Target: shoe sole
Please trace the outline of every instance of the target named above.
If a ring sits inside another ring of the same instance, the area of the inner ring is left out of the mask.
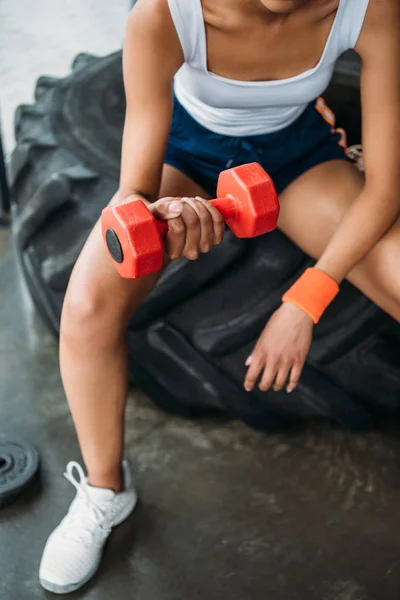
[[[94,576],[98,569],[100,565],[102,557],[102,551],[99,558],[92,569],[86,577],[81,581],[79,583],[66,585],[60,585],[54,584],[46,580],[40,578],[40,583],[43,588],[47,591],[57,594],[61,595],[71,593],[77,590],[82,587]]]
[[[98,559],[93,567],[83,580],[77,583],[65,585],[58,585],[42,578],[39,578],[41,586],[47,591],[60,595],[72,593],[85,585],[96,573],[101,563],[104,545],[98,557]],[[119,525],[131,515],[137,504],[138,498],[136,494],[132,507],[125,513],[123,513],[121,518],[113,525],[113,529]]]

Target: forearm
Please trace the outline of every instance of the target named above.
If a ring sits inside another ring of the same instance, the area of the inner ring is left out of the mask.
[[[396,220],[400,212],[399,193],[377,193],[365,187],[364,189],[345,214],[338,228],[328,244],[326,249],[315,266],[329,275],[339,283],[344,279],[347,275],[372,249]]]

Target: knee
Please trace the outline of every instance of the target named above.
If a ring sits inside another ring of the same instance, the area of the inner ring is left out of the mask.
[[[389,239],[384,238],[362,262],[354,268],[348,279],[377,305],[394,319],[400,323],[400,281],[397,275],[399,258],[398,247],[396,248]]]
[[[121,311],[112,310],[112,302],[104,290],[93,284],[87,283],[83,284],[72,280],[68,288],[65,298],[62,311],[60,335],[62,341],[75,345],[84,352],[86,344],[93,345],[94,340],[97,347],[103,340],[107,342],[111,332],[115,334],[121,331],[122,320]]]
[[[64,301],[61,320],[61,337],[74,337],[87,335],[85,334],[94,328],[101,317],[102,309],[100,301],[94,289],[89,286],[78,286],[72,281],[66,293]]]

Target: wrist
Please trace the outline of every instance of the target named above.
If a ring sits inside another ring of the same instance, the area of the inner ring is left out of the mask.
[[[121,192],[120,189],[117,193],[118,202],[119,204],[124,203],[128,203],[134,200],[140,200],[147,206],[151,205],[153,202],[151,201],[145,196],[142,193],[133,191],[125,192]]]
[[[281,308],[287,312],[291,314],[297,323],[305,323],[314,325],[314,321],[308,312],[307,312],[301,307],[292,302],[287,301],[282,303]]]
[[[336,264],[330,264],[328,260],[324,260],[321,258],[314,266],[315,269],[317,269],[330,277],[339,285],[340,285],[345,278],[346,274],[349,271],[344,271],[343,267],[344,266],[340,267]]]
[[[314,324],[317,324],[325,311],[339,292],[339,285],[330,275],[314,267],[315,268],[308,268],[284,295],[282,299],[283,302],[292,304],[306,313],[310,316]]]

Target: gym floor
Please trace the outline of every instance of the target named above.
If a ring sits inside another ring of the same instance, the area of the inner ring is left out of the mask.
[[[70,597],[99,600],[117,597],[139,600],[304,600],[396,600],[400,590],[400,518],[399,427],[393,420],[377,431],[357,436],[320,423],[275,436],[252,431],[238,422],[206,421],[189,422],[161,413],[139,390],[132,390],[127,412],[126,452],[135,470],[141,501],[134,515],[111,535],[100,571],[90,584]],[[33,441],[41,452],[41,477],[11,506],[0,511],[0,600],[33,600],[53,597],[39,587],[37,574],[41,553],[48,534],[64,515],[75,490],[62,476],[67,461],[81,459],[59,376],[57,342],[47,332],[34,311],[14,255],[11,233],[0,229],[0,433]],[[0,8],[0,65],[2,122],[8,151],[13,147],[12,118],[16,105],[30,101],[36,79],[40,74],[64,75],[75,54],[82,51],[104,54],[120,47],[129,1],[125,0],[71,0],[67,4],[50,0],[2,0]]]

